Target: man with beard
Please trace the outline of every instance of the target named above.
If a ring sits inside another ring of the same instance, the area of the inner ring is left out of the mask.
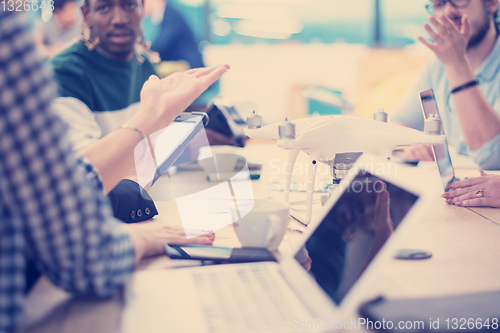
[[[468,155],[484,169],[500,169],[500,45],[498,24],[496,20],[498,16],[499,0],[431,0],[426,7],[431,16],[429,20],[432,25],[425,23],[424,27],[429,34],[431,41],[419,36],[419,40],[434,52],[435,56],[425,64],[415,82],[395,108],[391,121],[422,130],[424,124],[418,92],[430,88],[434,90],[445,134],[449,143],[457,149],[459,153]],[[433,160],[432,152],[429,146],[423,145],[405,149],[406,158],[416,160]]]

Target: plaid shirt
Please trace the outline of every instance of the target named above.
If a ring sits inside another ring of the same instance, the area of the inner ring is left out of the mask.
[[[13,331],[17,320],[22,310],[25,287],[25,273],[27,258],[33,258],[41,271],[50,278],[52,282],[70,292],[81,294],[111,295],[124,282],[133,270],[134,252],[131,242],[121,223],[114,219],[108,202],[102,191],[102,185],[94,168],[83,160],[76,161],[64,136],[65,127],[61,120],[48,110],[56,90],[51,77],[46,73],[34,47],[33,40],[21,13],[5,12],[0,9],[0,333]]]

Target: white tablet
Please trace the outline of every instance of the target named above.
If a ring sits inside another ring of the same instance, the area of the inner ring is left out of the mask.
[[[147,140],[143,140],[136,148],[134,152],[136,170],[139,182],[143,187],[154,184],[160,177],[166,174],[187,148],[191,140],[201,131],[208,122],[208,115],[203,112],[183,112],[167,127],[151,135]],[[150,153],[153,146],[154,154]]]

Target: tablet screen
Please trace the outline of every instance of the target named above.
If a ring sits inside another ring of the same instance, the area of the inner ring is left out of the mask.
[[[367,172],[360,172],[343,193],[307,241],[306,245],[311,261],[310,274],[335,303],[339,304],[361,276],[366,268],[403,220],[417,200],[418,196],[401,187],[380,178]]]
[[[172,167],[188,146],[191,140],[204,128],[203,121],[203,116],[187,116],[184,114],[176,119],[172,124],[165,128],[150,135],[149,140],[144,139],[136,147],[134,152],[136,171],[140,186],[146,187],[149,184],[153,184],[157,179],[166,173]],[[154,150],[154,157],[151,152],[150,142]],[[187,160],[186,164],[193,161]]]
[[[155,146],[155,153],[157,161],[159,166],[163,163],[167,161],[171,155],[185,143],[189,136],[194,130],[196,126],[202,118],[200,117],[196,117],[200,119],[193,118],[188,120],[180,121],[175,121],[158,135],[156,139]]]
[[[184,151],[187,147],[192,139],[203,127],[202,116],[196,116],[185,120],[180,120],[176,119],[173,123],[159,133],[155,139],[154,147],[157,164],[158,166],[156,172],[155,180],[166,173]],[[188,163],[193,161],[187,161]]]

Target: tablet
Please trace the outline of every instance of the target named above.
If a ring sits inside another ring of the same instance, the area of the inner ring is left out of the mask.
[[[141,149],[145,147],[137,145],[135,153],[135,164],[139,182],[143,187],[147,184],[153,184],[170,169],[186,149],[190,142],[204,127],[208,122],[208,115],[203,112],[182,112],[169,126],[162,130],[158,131],[150,136],[148,144],[149,148],[149,142],[154,148],[154,155],[148,153],[145,159]]]
[[[276,261],[276,259],[270,251],[265,248],[253,247],[243,247],[239,248],[227,247],[217,247],[210,245],[190,245],[166,244],[165,248],[167,255],[172,259],[194,260],[211,261],[215,263],[240,263],[249,262],[272,261]]]

